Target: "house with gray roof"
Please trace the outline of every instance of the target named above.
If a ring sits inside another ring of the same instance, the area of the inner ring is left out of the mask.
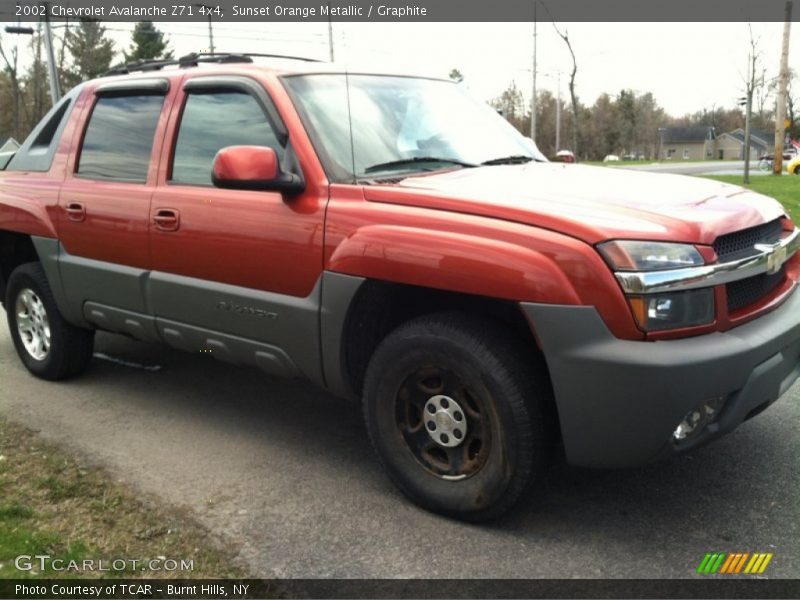
[[[744,129],[740,128],[731,132],[721,134],[717,139],[716,158],[723,160],[731,159],[744,160],[745,133]],[[755,129],[751,131],[750,145],[751,151],[751,159],[755,159],[765,154],[772,154],[774,150],[774,132],[768,132]]]
[[[668,127],[658,129],[661,158],[668,160],[711,160],[715,158],[715,145],[716,135],[713,126],[691,126],[687,127]]]

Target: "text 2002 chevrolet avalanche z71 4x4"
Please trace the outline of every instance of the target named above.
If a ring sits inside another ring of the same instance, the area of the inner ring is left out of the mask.
[[[259,367],[271,374],[306,378],[342,397],[362,397],[367,427],[380,460],[399,489],[426,508],[470,520],[491,519],[508,509],[542,470],[555,443],[562,443],[568,463],[592,467],[626,467],[689,449],[732,430],[785,393],[800,371],[799,233],[778,202],[734,186],[700,179],[550,163],[489,107],[469,99],[457,84],[433,79],[338,71],[332,66],[234,56],[193,57],[172,66],[134,68],[80,85],[55,106],[0,173],[0,283],[14,344],[25,366],[38,377],[54,380],[76,375],[91,362],[94,330],[101,329]]]

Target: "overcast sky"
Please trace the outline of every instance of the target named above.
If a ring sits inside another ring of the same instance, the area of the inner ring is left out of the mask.
[[[713,106],[732,107],[743,91],[748,49],[748,27],[746,23],[562,23],[558,26],[569,33],[578,61],[577,92],[583,103],[591,104],[602,93],[617,94],[622,88],[653,92],[659,104],[675,116]],[[473,93],[484,100],[500,94],[512,80],[530,97],[533,29],[532,23],[333,23],[336,60],[376,69],[389,68],[445,77],[452,67],[460,69]],[[328,59],[328,23],[227,23],[214,24],[215,45],[218,51],[244,51],[302,55],[322,59]],[[567,100],[567,83],[571,62],[568,51],[549,21],[538,23],[539,88],[555,92],[558,72],[562,71],[562,93]],[[177,55],[208,49],[207,24],[203,22],[184,23],[156,23],[168,35]],[[752,26],[770,77],[776,76],[778,69],[783,23],[758,23]],[[117,41],[117,50],[127,48],[133,23],[106,22],[110,35]],[[795,23],[790,50],[790,67],[800,65],[792,56],[800,56],[800,27]]]

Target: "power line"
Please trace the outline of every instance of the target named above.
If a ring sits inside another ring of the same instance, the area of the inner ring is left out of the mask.
[[[314,44],[323,44],[327,45],[327,42],[322,40],[299,40],[295,38],[269,36],[268,38],[262,37],[251,37],[236,35],[218,35],[215,33],[216,38],[235,40],[258,41],[267,43],[275,41],[283,43]],[[208,38],[207,33],[160,32],[168,36],[193,37]],[[132,30],[123,29],[108,27],[103,27],[108,31],[126,33],[131,33]],[[141,32],[150,35],[154,35],[159,32]]]
[[[237,34],[241,32],[242,30],[238,28],[231,27],[219,26],[215,25],[214,31],[226,31]],[[305,32],[301,35],[307,36],[320,37],[327,37],[327,33],[315,32]],[[171,28],[177,26],[194,28],[194,24],[188,23],[175,23],[177,24],[170,23],[169,26]],[[195,31],[199,31],[199,29],[195,28]],[[165,26],[165,31],[167,28]]]

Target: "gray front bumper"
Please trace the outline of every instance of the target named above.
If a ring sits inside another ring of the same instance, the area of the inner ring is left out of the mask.
[[[671,452],[695,446],[730,431],[780,397],[800,375],[800,292],[795,291],[777,310],[729,331],[673,341],[642,342],[621,340],[613,336],[593,307],[584,307],[522,303],[521,307],[534,327],[543,349],[553,384],[567,459],[570,464],[593,467],[619,467],[634,466]],[[695,439],[678,447],[671,442],[672,433],[686,414],[704,400],[724,395],[728,398],[717,420]]]

